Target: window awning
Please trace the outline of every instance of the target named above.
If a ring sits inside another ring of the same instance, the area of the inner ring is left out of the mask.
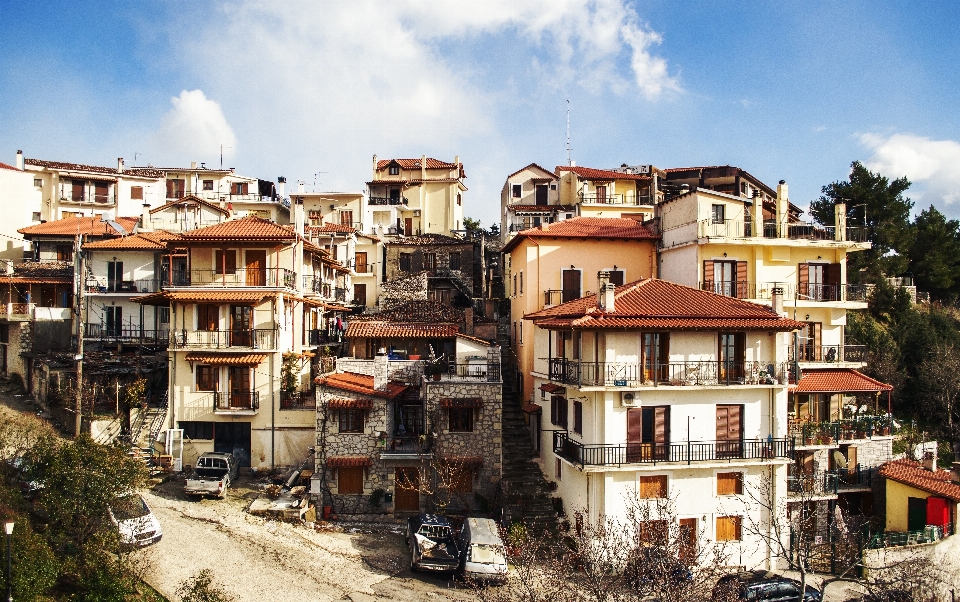
[[[371,409],[374,401],[367,399],[334,398],[329,401],[328,406],[331,409]]]
[[[860,393],[892,391],[892,386],[869,377],[853,369],[822,369],[803,371],[801,378],[791,392],[798,393]]]
[[[327,466],[336,468],[343,467],[368,467],[372,465],[372,458],[361,456],[334,456],[327,459]]]
[[[440,406],[443,408],[480,408],[484,405],[482,399],[476,398],[452,399],[440,399]]]
[[[565,387],[560,386],[552,383],[543,383],[539,388],[543,391],[547,393],[554,393],[565,390]]]
[[[203,353],[191,352],[186,355],[185,359],[189,362],[198,362],[213,365],[259,365],[267,358],[267,354],[225,354]]]
[[[533,414],[538,413],[542,411],[542,407],[536,404],[527,403],[521,406],[521,410],[525,413],[529,414]]]

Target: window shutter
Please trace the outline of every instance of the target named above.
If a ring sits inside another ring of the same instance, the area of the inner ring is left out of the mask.
[[[660,444],[664,444],[669,442],[669,407],[665,406],[661,407],[656,407],[654,415],[654,442]]]
[[[642,409],[637,408],[627,410],[627,444],[638,444],[642,442]]]
[[[735,357],[731,358],[736,362],[745,362],[745,333],[734,333],[734,349]]]
[[[828,264],[826,271],[826,280],[825,284],[829,287],[833,287],[824,292],[830,295],[831,300],[842,300],[842,295],[840,294],[841,276],[841,264]]]
[[[739,472],[730,472],[726,473],[717,473],[717,495],[728,495],[743,494],[742,485],[743,473]]]
[[[338,470],[338,494],[363,494],[363,477],[364,467],[340,467]]]
[[[798,293],[805,296],[808,295],[809,281],[809,264],[799,264],[798,269]]]
[[[725,440],[728,430],[728,410],[729,406],[718,405],[716,409],[716,438],[718,441]]]
[[[736,261],[736,274],[735,278],[736,282],[736,298],[748,298],[747,289],[747,282],[748,278],[747,269],[747,261]]]
[[[708,282],[713,283],[715,278],[714,273],[714,260],[704,260],[703,263],[703,282],[706,283]]]

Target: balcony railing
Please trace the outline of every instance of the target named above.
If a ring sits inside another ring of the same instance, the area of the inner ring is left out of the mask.
[[[806,473],[800,470],[794,470],[791,465],[787,478],[787,490],[788,496],[812,496],[835,495],[839,492],[839,478],[837,473],[832,471],[818,471],[811,473]]]
[[[770,439],[722,441],[696,441],[669,443],[603,444],[585,445],[570,439],[565,431],[553,431],[553,449],[555,454],[582,468],[586,466],[617,466],[625,464],[651,464],[673,462],[690,464],[698,462],[786,458],[792,458],[794,453],[792,441],[785,439]]]
[[[214,392],[214,411],[228,411],[259,410],[260,403],[258,391],[240,389],[226,392]]]
[[[838,480],[838,487],[840,491],[852,489],[868,488],[872,487],[874,475],[877,469],[873,468],[862,467],[858,463],[855,467],[846,469],[837,469],[836,472]]]
[[[123,280],[124,281],[110,280],[103,278],[96,277],[87,279],[86,285],[88,293],[148,293],[157,292],[160,288],[161,280],[155,279]]]
[[[394,435],[386,438],[384,442],[384,446],[381,450],[382,455],[397,454],[429,454],[432,450],[432,438],[426,435]]]
[[[803,422],[795,420],[789,421],[788,426],[790,436],[794,439],[797,446],[822,445],[830,445],[840,441],[867,439],[876,436],[888,436],[897,434],[903,426],[886,416],[862,416],[858,418],[827,422]]]
[[[798,347],[788,346],[788,360],[792,362],[796,360],[803,362],[820,362],[824,363],[839,362],[867,362],[867,351],[865,345],[816,345],[802,342]]]
[[[295,288],[297,283],[296,273],[285,268],[238,268],[225,273],[215,269],[205,269],[175,270],[165,278],[164,286],[198,286],[221,287],[276,287]]]
[[[37,305],[33,303],[7,303],[0,305],[6,315],[15,315],[32,316],[34,310]]]
[[[311,329],[307,331],[308,335],[308,340],[307,344],[312,345],[319,345],[342,342],[342,332],[335,329],[326,330],[322,329]]]
[[[170,331],[170,346],[174,348],[217,348],[244,347],[267,350],[275,348],[277,333],[276,329],[245,329],[243,330],[220,330],[208,331],[190,330]]]
[[[623,194],[607,194],[603,195],[591,194],[579,194],[581,203],[590,204],[625,205],[629,205],[634,206],[638,204],[635,197],[627,197]]]
[[[281,391],[280,396],[280,410],[316,410],[316,394],[312,391],[298,391],[294,392],[288,391]]]
[[[450,363],[445,367],[441,367],[439,372],[434,373],[440,377],[440,380],[472,380],[488,382],[501,382],[501,367],[499,363],[476,362],[478,363]],[[428,374],[428,378],[432,377]]]
[[[508,227],[508,232],[517,232],[537,227],[546,224],[551,224],[556,221],[550,217],[544,217],[537,220],[525,220],[517,222],[511,222]]]
[[[807,283],[799,286],[793,283],[779,282],[723,281],[706,280],[700,283],[701,289],[725,296],[746,299],[770,299],[775,288],[783,290],[785,300],[816,301],[820,302],[841,301],[867,301],[868,286],[863,285],[849,284],[831,285]]]
[[[571,290],[567,291],[559,290],[544,290],[544,306],[556,305],[577,299],[581,297],[580,291],[575,291]]]
[[[548,362],[550,381],[581,386],[615,386],[668,385],[680,386],[691,385],[764,385],[775,384],[785,378],[790,366],[785,363],[778,367],[772,364],[746,361],[700,361],[663,363],[643,365],[634,363],[578,361],[561,358],[542,358]]]
[[[151,344],[166,345],[170,338],[170,329],[142,329],[138,326],[109,327],[103,324],[87,323],[85,327],[85,339],[97,339],[103,341],[128,342],[134,344]]]
[[[737,238],[747,237],[751,236],[751,224],[738,220],[723,220],[705,219],[698,222],[698,237],[714,237]]]
[[[390,206],[407,205],[408,201],[406,197],[394,198],[395,197],[370,196],[368,199],[368,205],[383,206]]]

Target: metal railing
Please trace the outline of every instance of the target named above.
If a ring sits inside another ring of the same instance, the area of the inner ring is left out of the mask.
[[[697,385],[771,385],[785,379],[790,367],[786,362],[779,366],[749,361],[700,361],[647,364],[584,361],[561,358],[540,358],[548,363],[548,374],[551,381],[582,386]]]
[[[803,362],[867,362],[867,350],[865,345],[815,345],[811,343],[801,342],[797,348],[790,344],[787,350],[788,360],[792,362],[796,360]]]
[[[833,301],[866,301],[869,288],[865,285],[849,284],[831,285],[807,283],[800,285],[783,282],[754,282],[742,280],[732,281],[705,280],[699,284],[701,289],[725,296],[743,299],[770,299],[775,288],[783,290],[785,300],[793,300],[826,302]]]
[[[151,293],[159,291],[161,282],[159,279],[149,279],[127,280],[120,281],[99,277],[88,277],[86,283],[86,291],[89,293]]]
[[[407,205],[409,200],[405,197],[396,198],[392,197],[374,196],[370,196],[368,199],[368,205],[383,206],[390,206]]]
[[[681,462],[689,464],[696,462],[786,458],[793,457],[793,444],[789,439],[781,439],[718,441],[694,441],[670,443],[637,443],[585,445],[570,439],[565,431],[553,431],[553,449],[555,454],[578,466],[618,466],[624,464],[652,464],[666,462]]]
[[[170,329],[142,329],[138,326],[129,325],[111,328],[104,324],[89,323],[85,325],[85,338],[107,341],[166,345],[170,339]]]
[[[246,329],[242,330],[214,330],[210,331],[190,330],[170,331],[170,346],[174,348],[214,348],[245,347],[268,350],[276,347],[277,329]]]
[[[751,236],[751,224],[738,220],[721,220],[706,219],[698,221],[698,237],[716,237],[739,238]]]
[[[954,533],[954,526],[952,522],[944,525],[928,525],[922,530],[902,532],[879,532],[871,536],[867,547],[873,549],[917,545],[935,542]]]
[[[862,416],[858,418],[826,422],[803,422],[792,420],[788,422],[788,430],[790,437],[794,439],[797,446],[806,445],[828,445],[841,441],[867,439],[876,436],[888,436],[897,434],[903,426],[887,416]]]
[[[857,464],[855,467],[846,469],[837,469],[836,472],[838,480],[838,486],[840,490],[848,489],[867,488],[872,487],[874,475],[877,470],[876,468],[867,468]]]
[[[537,227],[542,225],[555,223],[555,220],[551,217],[546,217],[546,216],[537,220],[530,219],[517,222],[511,222],[508,227],[508,232],[517,232]]]
[[[381,454],[427,454],[432,452],[432,438],[426,435],[395,435],[387,437],[381,450]]]
[[[556,305],[577,299],[582,296],[579,291],[548,290],[544,290],[544,306]]]
[[[229,190],[219,192],[215,191],[194,191],[187,193],[207,201],[214,202],[224,201],[227,202],[251,202],[272,201],[272,197],[264,197],[259,194],[231,194]]]
[[[472,380],[490,382],[501,382],[501,367],[499,363],[492,363],[478,362],[476,363],[449,363],[445,366],[435,367],[440,370],[431,374],[430,367],[426,368],[428,378],[433,374],[439,375],[441,380]]]
[[[307,331],[307,345],[320,345],[334,343],[339,343],[343,341],[342,332],[335,329],[311,329]]]
[[[275,287],[296,288],[297,281],[296,273],[285,268],[238,268],[234,270],[225,272],[215,269],[203,269],[175,270],[164,279],[164,286],[201,286],[224,287]]]
[[[788,496],[805,496],[836,495],[839,490],[839,479],[837,473],[830,471],[819,471],[808,473],[798,470],[792,465],[788,470],[787,481],[787,490]]]
[[[258,391],[240,389],[231,391],[214,393],[214,411],[220,411],[249,410],[259,410],[260,403]]]
[[[280,410],[316,410],[316,394],[312,391],[281,391],[280,396]]]
[[[31,303],[5,303],[0,307],[4,307],[4,313],[8,315],[32,315],[37,304]]]
[[[638,205],[637,201],[635,197],[628,197],[621,193],[607,194],[602,195],[592,194],[580,194],[580,203],[593,204],[622,205],[629,205],[634,206]]]

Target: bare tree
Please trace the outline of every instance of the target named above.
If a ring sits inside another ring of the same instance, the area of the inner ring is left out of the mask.
[[[506,546],[511,569],[509,578],[501,585],[493,586],[484,582],[470,582],[482,602],[574,602],[582,599],[569,581],[569,576],[574,570],[570,557],[554,538],[546,537],[541,533],[531,533],[524,525],[517,523],[508,530],[500,530]]]
[[[932,351],[919,366],[919,380],[925,384],[924,396],[926,403],[926,414],[935,422],[940,422],[946,417],[948,431],[951,437],[957,439],[956,419],[960,419],[960,351],[948,343],[937,343]]]

